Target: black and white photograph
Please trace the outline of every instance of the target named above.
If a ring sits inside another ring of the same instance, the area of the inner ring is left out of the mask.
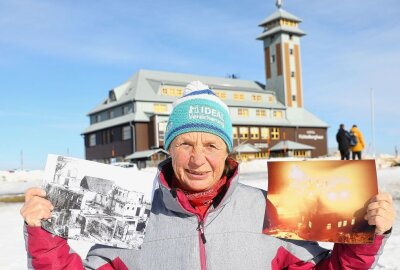
[[[135,170],[84,160],[62,156],[49,155],[45,169],[43,187],[46,191],[48,200],[53,204],[54,208],[51,219],[42,222],[42,227],[52,233],[61,237],[92,242],[116,247],[132,249],[139,249],[145,236],[146,225],[150,214],[152,189],[153,185],[148,176],[142,175],[146,173]]]

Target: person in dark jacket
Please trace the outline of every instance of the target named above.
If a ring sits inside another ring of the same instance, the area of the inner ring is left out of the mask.
[[[41,220],[50,218],[53,207],[45,197],[44,189],[31,189],[26,192],[26,201],[20,213],[24,216],[29,269],[99,269],[104,270],[151,269],[221,269],[240,270],[244,269],[265,270],[299,269],[297,270],[320,269],[328,270],[371,269],[376,264],[385,242],[389,237],[395,214],[392,199],[389,194],[378,194],[371,199],[365,211],[365,219],[372,225],[376,225],[376,236],[372,244],[366,245],[335,244],[331,252],[310,241],[289,240],[272,237],[262,233],[264,217],[273,217],[273,212],[266,210],[267,192],[262,190],[239,183],[239,164],[228,156],[233,147],[232,132],[232,124],[228,106],[221,101],[209,87],[199,82],[194,82],[186,86],[183,97],[175,101],[166,129],[164,146],[172,156],[160,164],[152,204],[151,212],[146,229],[146,235],[141,249],[124,249],[94,244],[84,260],[70,248],[66,239],[52,235],[40,227]]]
[[[340,152],[341,158],[341,160],[349,160],[350,158],[350,134],[345,128],[344,124],[340,124],[339,129],[336,135],[336,139],[338,143],[338,148]]]

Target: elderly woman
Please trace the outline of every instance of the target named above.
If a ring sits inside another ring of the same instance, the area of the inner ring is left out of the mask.
[[[26,194],[26,203],[20,211],[26,222],[27,247],[30,266],[36,269],[180,269],[355,269],[369,269],[375,264],[385,241],[388,237],[395,215],[390,195],[380,194],[372,198],[367,210],[366,218],[370,224],[376,225],[376,236],[373,245],[355,245],[335,244],[333,251],[323,249],[314,242],[286,240],[262,234],[264,215],[270,214],[266,209],[266,192],[261,190],[238,183],[238,164],[227,156],[232,149],[232,125],[228,108],[208,87],[199,82],[193,82],[187,86],[183,96],[175,102],[166,130],[165,148],[169,150],[171,158],[160,164],[157,176],[158,185],[155,191],[143,245],[140,250],[131,250],[95,245],[90,250],[86,259],[82,260],[68,245],[65,239],[51,235],[40,227],[40,221],[51,216],[52,204],[44,199],[45,193],[40,189],[29,189]]]

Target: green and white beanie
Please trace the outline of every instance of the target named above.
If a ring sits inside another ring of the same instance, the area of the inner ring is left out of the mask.
[[[229,153],[232,149],[233,142],[232,137],[232,123],[227,105],[219,99],[213,91],[206,85],[197,80],[188,84],[184,90],[183,96],[174,102],[172,111],[166,128],[164,149],[168,150],[168,147],[175,137],[181,134],[191,132],[207,132],[219,136],[226,143]]]

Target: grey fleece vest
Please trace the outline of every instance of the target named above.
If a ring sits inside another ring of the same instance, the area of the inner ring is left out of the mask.
[[[328,254],[327,250],[320,247],[315,243],[299,241],[285,241],[262,234],[262,230],[266,203],[266,195],[265,191],[238,183],[238,174],[234,175],[228,190],[221,202],[216,208],[211,207],[206,215],[204,225],[204,234],[206,239],[205,248],[205,261],[206,269],[258,269],[262,270],[271,269],[271,262],[277,254],[278,248],[282,247],[301,260],[317,262]],[[200,248],[203,242],[199,236],[197,216],[183,209],[169,188],[160,183],[154,194],[152,208],[146,231],[144,242],[140,250],[128,250],[96,245],[90,250],[84,264],[89,269],[94,269],[119,257],[129,269],[136,270],[165,269],[201,269],[201,263]],[[157,178],[159,182],[159,172]]]

